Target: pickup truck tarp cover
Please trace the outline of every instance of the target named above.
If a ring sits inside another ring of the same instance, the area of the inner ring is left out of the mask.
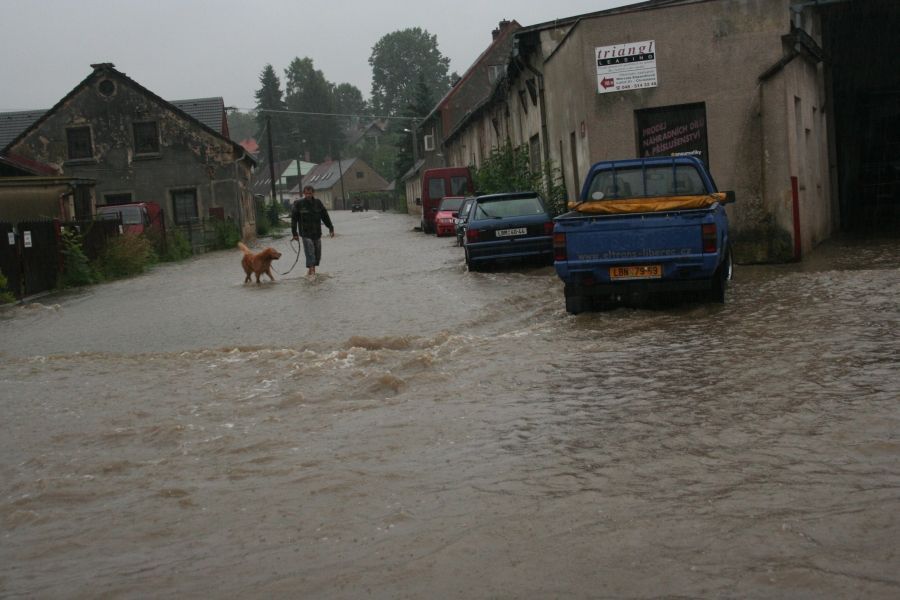
[[[663,196],[608,200],[568,202],[568,209],[585,214],[616,214],[639,213],[708,208],[716,203],[724,203],[727,194],[721,192],[716,192],[711,194],[676,196]]]

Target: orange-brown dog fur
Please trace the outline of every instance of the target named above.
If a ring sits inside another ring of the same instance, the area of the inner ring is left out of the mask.
[[[257,284],[259,284],[261,275],[266,273],[273,282],[275,280],[271,269],[271,262],[281,257],[281,253],[270,247],[268,247],[257,253],[253,253],[248,247],[241,242],[238,242],[238,248],[243,252],[243,256],[241,264],[245,272],[246,276],[244,283],[251,282],[251,274],[255,274]]]

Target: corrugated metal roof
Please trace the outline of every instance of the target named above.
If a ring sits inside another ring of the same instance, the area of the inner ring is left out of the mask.
[[[39,110],[35,110],[11,112],[0,113],[0,150],[6,147],[10,142],[48,111],[46,108]]]

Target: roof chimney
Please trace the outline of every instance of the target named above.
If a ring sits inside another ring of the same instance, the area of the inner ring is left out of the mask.
[[[498,27],[492,31],[492,37],[495,41],[499,35],[511,22],[505,19],[500,21]]]

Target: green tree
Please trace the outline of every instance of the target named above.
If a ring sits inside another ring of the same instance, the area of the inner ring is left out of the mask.
[[[380,38],[373,48],[369,63],[372,68],[372,79],[371,102],[375,114],[393,116],[401,114],[407,107],[415,102],[416,88],[421,77],[433,98],[442,97],[450,87],[449,70],[449,58],[443,57],[438,48],[436,36],[429,34],[426,30],[416,27],[390,33]]]
[[[342,149],[344,142],[338,118],[332,116],[335,112],[335,86],[326,79],[322,71],[315,69],[312,59],[308,58],[295,58],[285,71],[286,83],[286,102],[288,110],[300,113],[318,113],[291,115],[287,138],[282,145],[288,148],[289,155],[297,155],[301,152],[309,151],[311,160],[318,162],[329,156],[334,156]]]
[[[414,165],[415,153],[413,149],[414,136],[412,131],[419,119],[425,117],[433,107],[434,103],[433,97],[423,74],[419,72],[413,91],[412,102],[405,107],[402,116],[410,118],[400,120],[397,135],[398,139],[398,147],[394,164],[395,178],[403,175]],[[416,142],[421,142],[421,134],[417,132]]]
[[[514,148],[508,140],[504,145],[493,149],[478,169],[473,169],[473,178],[476,190],[483,194],[517,191],[533,191],[542,195],[553,214],[559,214],[565,210],[565,189],[558,169],[548,163],[536,171],[532,170],[528,147],[524,145]],[[546,181],[545,177],[548,172],[552,181]]]
[[[249,138],[256,138],[259,127],[256,114],[252,112],[231,111],[228,115],[228,126],[231,139],[239,142]]]
[[[276,146],[282,143],[282,137],[287,138],[284,134],[287,119],[285,115],[278,113],[286,109],[280,82],[271,64],[267,64],[260,75],[261,88],[255,92],[256,101],[256,117],[260,139],[258,141],[261,148],[268,149],[268,141],[265,136],[268,135],[267,123],[271,123],[272,145]],[[278,112],[270,113],[269,110]]]
[[[350,115],[366,115],[370,114],[368,105],[359,89],[351,84],[347,83],[338,84],[334,89],[334,108],[336,113]]]

